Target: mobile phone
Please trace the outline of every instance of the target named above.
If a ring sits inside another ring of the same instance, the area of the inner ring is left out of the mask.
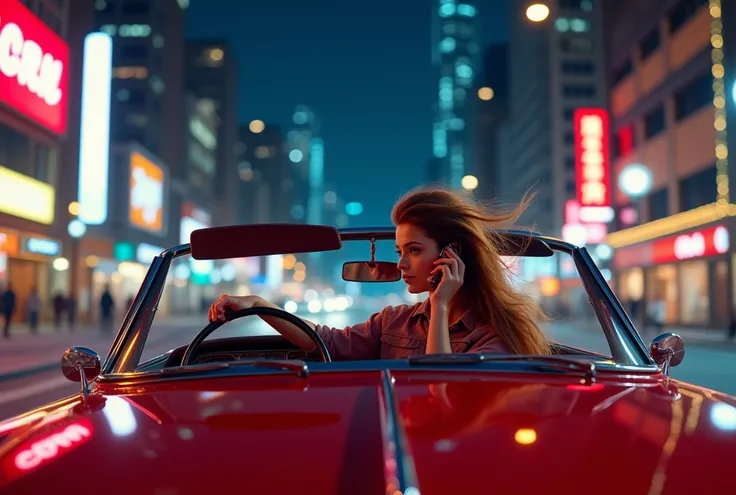
[[[437,271],[439,272],[433,274],[427,279],[430,286],[432,290],[436,289],[440,282],[443,274],[442,271]],[[459,257],[460,253],[460,245],[456,243],[450,243],[449,245],[442,249],[438,256],[438,260],[439,259],[447,257],[446,254],[446,250],[449,248],[453,250]]]

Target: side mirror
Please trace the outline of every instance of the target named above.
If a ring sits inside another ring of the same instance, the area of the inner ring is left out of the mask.
[[[342,280],[356,282],[395,282],[401,280],[401,273],[396,263],[379,261],[375,262],[365,261],[356,261],[354,262],[348,262],[344,263],[342,273]]]
[[[94,351],[85,347],[70,347],[64,353],[61,360],[61,370],[65,377],[71,381],[80,383],[83,396],[86,400],[90,392],[89,381],[95,379],[100,374],[101,364],[99,355]]]
[[[650,354],[655,362],[661,367],[664,375],[669,377],[669,371],[671,367],[676,367],[683,361],[685,354],[684,342],[680,336],[674,333],[667,333],[657,336],[650,345]]]

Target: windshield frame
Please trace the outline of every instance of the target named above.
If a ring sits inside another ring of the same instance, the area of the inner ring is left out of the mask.
[[[585,247],[579,247],[561,240],[524,231],[506,230],[508,234],[530,236],[547,244],[553,251],[567,254],[572,257],[583,285],[611,351],[611,358],[615,363],[629,367],[658,368],[623,307],[603,276]],[[153,259],[139,290],[121,325],[101,369],[100,376],[133,373],[139,364],[147,338],[165,286],[165,282],[173,260],[191,254],[191,244],[183,244],[165,250]],[[338,230],[343,241],[366,240],[386,240],[395,238],[394,228],[351,228]]]

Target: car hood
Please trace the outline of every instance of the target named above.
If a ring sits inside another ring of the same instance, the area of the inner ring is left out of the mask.
[[[165,381],[154,383],[98,386],[84,410],[75,396],[0,425],[0,491],[18,495],[44,493],[50,485],[65,491],[103,490],[107,493],[147,493],[160,495],[218,493],[380,494],[396,486],[396,477],[415,475],[422,495],[461,493],[658,493],[715,493],[732,482],[733,453],[736,449],[736,405],[729,396],[677,382],[636,381],[631,377],[601,378],[593,385],[581,384],[578,378],[555,375],[523,375],[431,371],[371,372],[350,373],[313,373],[307,379],[285,374]]]

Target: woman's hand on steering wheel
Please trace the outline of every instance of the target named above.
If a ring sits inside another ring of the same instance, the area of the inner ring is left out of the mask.
[[[225,321],[226,317],[226,313],[236,311],[248,309],[259,306],[261,301],[264,300],[259,296],[254,295],[244,296],[231,296],[224,293],[219,299],[210,306],[208,313],[208,318],[210,322],[217,320]]]

